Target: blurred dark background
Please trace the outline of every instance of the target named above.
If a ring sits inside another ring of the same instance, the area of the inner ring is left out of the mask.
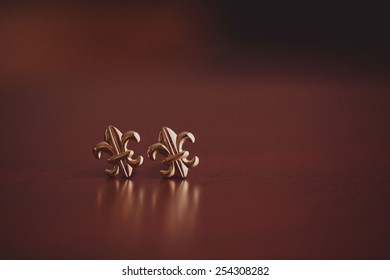
[[[88,1],[80,3],[75,1],[36,1],[32,3],[20,1],[2,1],[0,8],[1,60],[0,73],[3,80],[36,78],[61,79],[61,75],[91,76],[91,72],[108,74],[114,72],[122,72],[126,69],[145,68],[148,63],[157,64],[161,61],[169,64],[186,61],[192,62],[227,61],[235,62],[235,58],[243,59],[258,56],[300,56],[321,55],[325,60],[336,59],[350,63],[357,67],[374,67],[375,69],[388,70],[389,35],[388,30],[390,24],[385,3],[374,1],[367,2],[345,1],[307,1],[301,2],[281,1],[215,1],[136,1],[122,2]]]
[[[389,47],[389,39],[386,34],[390,23],[386,11],[385,2],[333,1],[251,1],[246,0],[242,1],[214,1],[213,10],[226,37],[240,46],[250,45],[248,46],[287,48],[293,47],[308,50],[339,52],[346,55],[364,54],[375,57],[388,53]]]
[[[4,168],[42,163],[40,156],[50,143],[36,143],[33,150],[24,144],[24,135],[43,135],[50,132],[53,142],[60,141],[62,150],[70,152],[61,156],[73,161],[72,150],[78,145],[87,147],[91,144],[87,138],[76,140],[70,137],[80,127],[92,138],[108,124],[116,124],[120,127],[128,127],[130,123],[150,140],[163,125],[204,129],[203,119],[208,120],[207,125],[222,134],[227,130],[258,127],[259,131],[253,141],[265,144],[266,149],[282,149],[286,145],[311,145],[318,151],[324,151],[328,139],[340,150],[338,137],[345,139],[344,143],[366,147],[386,140],[383,129],[388,120],[388,82],[389,18],[384,5],[378,2],[361,3],[345,1],[297,2],[244,1],[171,1],[115,2],[37,1],[33,3],[22,1],[2,1],[0,8],[0,92],[2,108],[0,125],[15,137],[3,139],[3,156],[7,158],[29,154],[28,160],[3,163]],[[218,144],[209,141],[204,149],[205,154]],[[59,157],[53,150],[45,156],[54,159]],[[371,137],[370,145],[362,140]],[[322,140],[322,147],[315,146]]]

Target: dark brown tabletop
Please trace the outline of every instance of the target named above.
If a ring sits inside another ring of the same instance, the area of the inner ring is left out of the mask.
[[[176,23],[186,23],[185,17],[174,10],[162,10],[154,16],[146,12],[136,19],[130,19],[119,11],[102,21],[103,11],[97,10],[87,18],[64,9],[23,7],[3,14],[1,34],[3,38],[0,57],[1,122],[0,205],[0,259],[390,259],[390,161],[389,102],[390,82],[387,72],[372,65],[314,53],[274,51],[266,48],[259,51],[227,49],[221,39],[216,47],[204,46],[209,40],[189,24],[183,26]],[[135,170],[131,180],[107,178],[103,170],[109,166],[106,155],[99,161],[92,156],[92,147],[103,139],[104,130],[110,123],[122,131],[135,130],[141,135],[141,143],[129,143],[136,155],[144,155],[145,163]],[[152,162],[146,155],[147,147],[156,142],[161,126],[168,126],[176,132],[191,131],[197,142],[183,145],[190,155],[200,157],[200,165],[190,170],[187,179],[163,179],[159,173],[163,156]],[[126,27],[129,32],[115,32],[117,25]],[[134,21],[139,23],[140,32],[132,30]]]

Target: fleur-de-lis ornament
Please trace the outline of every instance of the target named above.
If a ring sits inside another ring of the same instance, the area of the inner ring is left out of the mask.
[[[163,127],[160,132],[158,138],[158,142],[149,147],[147,152],[149,159],[155,160],[157,153],[161,153],[165,158],[162,163],[169,166],[167,170],[160,170],[160,173],[164,176],[169,178],[175,175],[179,176],[185,179],[188,173],[188,169],[197,166],[199,163],[199,158],[196,156],[190,160],[188,159],[189,153],[188,151],[181,149],[185,141],[188,140],[193,143],[195,142],[195,138],[193,134],[189,132],[185,131],[178,134],[177,135],[174,131],[167,127]]]
[[[131,176],[133,168],[141,166],[143,162],[143,157],[139,156],[135,159],[131,158],[134,154],[133,150],[127,148],[128,140],[133,140],[138,143],[140,142],[140,136],[137,132],[133,131],[128,131],[122,134],[115,126],[109,125],[105,131],[104,137],[104,141],[98,143],[93,149],[93,153],[96,158],[100,159],[102,152],[106,152],[110,156],[107,160],[107,162],[114,165],[112,168],[105,169],[105,173],[109,176],[113,177],[118,175],[121,172],[124,177],[128,178]]]

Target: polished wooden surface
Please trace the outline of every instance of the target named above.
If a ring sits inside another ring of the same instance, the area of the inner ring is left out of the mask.
[[[157,57],[149,54],[156,51],[152,46],[148,54],[138,53],[136,47],[118,55],[105,48],[105,44],[92,35],[83,40],[77,28],[58,35],[45,20],[63,26],[63,20],[43,19],[21,23],[10,16],[1,68],[1,101],[0,226],[0,259],[386,259],[390,258],[390,167],[389,96],[390,84],[387,73],[379,70],[312,54],[280,54],[265,50],[254,54],[243,54],[236,51],[214,52],[199,46],[194,56],[191,48],[172,54],[168,51]],[[165,180],[160,176],[161,156],[156,163],[146,158],[146,148],[157,141],[158,132],[164,124],[177,132],[188,130],[196,135],[196,143],[185,143],[185,148],[200,158],[199,166],[190,170],[187,180]],[[134,130],[141,134],[141,144],[130,143],[136,155],[142,154],[145,158],[145,165],[135,170],[131,180],[107,178],[103,172],[107,165],[105,158],[97,161],[92,154],[92,147],[103,138],[104,130],[110,123],[123,131]],[[29,36],[19,30],[34,30],[34,24],[48,28],[28,46],[18,46],[19,39]],[[160,37],[162,48],[175,49],[177,42]],[[57,45],[47,53],[41,48],[47,40]],[[172,38],[183,39],[181,30],[172,29]],[[62,39],[70,44],[65,48],[50,36]],[[111,40],[126,43],[114,36]]]

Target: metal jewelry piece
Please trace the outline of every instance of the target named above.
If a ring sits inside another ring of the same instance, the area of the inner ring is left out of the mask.
[[[107,162],[114,165],[112,168],[105,169],[105,173],[109,176],[113,177],[118,175],[121,172],[124,177],[128,178],[131,176],[133,168],[141,166],[143,162],[143,157],[139,156],[135,159],[131,158],[134,154],[133,150],[127,148],[127,145],[130,139],[138,143],[140,142],[140,136],[137,132],[133,131],[128,131],[123,134],[115,127],[109,124],[105,131],[104,137],[104,141],[98,143],[93,149],[93,153],[96,158],[100,160],[102,152],[106,152],[110,156],[107,160]]]
[[[156,160],[156,156],[158,152],[162,154],[165,158],[162,163],[169,166],[167,170],[160,170],[160,173],[164,176],[168,178],[173,176],[176,174],[182,178],[184,178],[187,176],[189,168],[196,167],[199,163],[199,158],[196,156],[189,160],[186,158],[189,156],[189,152],[182,149],[182,147],[185,141],[188,140],[193,143],[195,142],[195,138],[193,134],[189,132],[185,131],[178,134],[177,135],[174,131],[167,127],[163,127],[159,133],[158,142],[149,147],[147,151],[148,157],[153,160]]]

